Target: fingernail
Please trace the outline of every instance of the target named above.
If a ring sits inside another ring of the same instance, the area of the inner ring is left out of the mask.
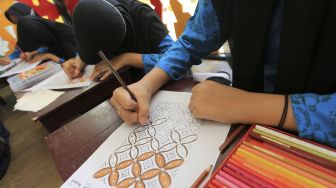
[[[147,125],[151,123],[151,121],[147,118],[142,117],[140,120],[140,123],[143,125]]]

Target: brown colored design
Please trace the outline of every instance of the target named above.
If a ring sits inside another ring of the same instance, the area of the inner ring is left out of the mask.
[[[150,181],[155,179],[159,181],[160,186],[165,188],[170,186],[172,182],[171,171],[181,166],[188,154],[188,144],[195,142],[198,138],[199,127],[202,125],[193,118],[185,105],[166,102],[161,102],[156,106],[151,114],[151,123],[147,125],[135,128],[129,135],[127,140],[128,144],[123,145],[116,149],[110,157],[108,162],[108,166],[101,169],[94,173],[93,178],[98,179],[106,180],[111,187],[128,187],[133,186],[136,188],[146,188],[146,181]]]

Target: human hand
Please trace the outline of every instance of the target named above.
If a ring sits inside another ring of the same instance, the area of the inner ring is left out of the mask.
[[[81,76],[84,69],[86,65],[78,56],[75,58],[73,58],[68,60],[62,64],[63,69],[66,75],[71,79],[77,78]]]
[[[0,60],[0,65],[6,65],[10,63],[12,61],[7,57],[1,57]]]
[[[22,59],[23,61],[30,62],[37,54],[38,56],[38,52],[37,51],[33,51],[31,52],[22,52],[20,55],[20,59]]]
[[[136,98],[137,102],[133,100],[132,100],[130,95],[126,90],[121,87],[118,88],[114,90],[112,98],[111,97],[110,102],[112,105],[117,111],[117,112],[122,119],[128,124],[132,124],[136,123],[145,124],[148,122],[149,110],[149,103],[151,99],[152,94],[148,88],[145,83],[140,80],[140,81],[128,86],[129,88],[134,94]]]
[[[92,73],[90,77],[90,80],[96,81],[100,81],[105,79],[110,75],[112,74],[106,62],[102,61],[97,64],[96,64]],[[126,65],[126,62],[127,56],[123,54],[120,55],[115,57],[110,60],[111,63],[113,67],[116,71],[120,69]]]
[[[205,81],[193,87],[192,94],[189,105],[190,110],[196,118],[211,120],[224,123],[250,123],[252,119],[250,116],[250,110],[255,108],[250,103],[254,101],[251,93],[238,89],[220,84],[213,81]]]

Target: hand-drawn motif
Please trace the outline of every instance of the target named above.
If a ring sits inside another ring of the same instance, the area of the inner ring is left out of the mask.
[[[169,187],[177,173],[179,168],[184,162],[187,157],[192,145],[198,138],[198,134],[202,123],[194,119],[185,105],[168,102],[161,102],[155,106],[150,114],[151,123],[147,125],[137,127],[129,134],[125,144],[114,150],[105,166],[93,174],[93,178],[101,180],[102,179],[106,180],[111,187],[131,187],[140,188]]]

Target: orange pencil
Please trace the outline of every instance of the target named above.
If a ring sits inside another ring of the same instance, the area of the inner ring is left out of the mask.
[[[236,128],[232,133],[232,134],[229,135],[224,142],[219,148],[220,152],[222,153],[233,140],[244,130],[245,126],[243,125],[238,125],[240,126]]]
[[[210,172],[212,168],[212,165],[211,165],[206,169],[204,170],[194,183],[191,187],[194,188],[200,187],[199,186],[206,177]]]

